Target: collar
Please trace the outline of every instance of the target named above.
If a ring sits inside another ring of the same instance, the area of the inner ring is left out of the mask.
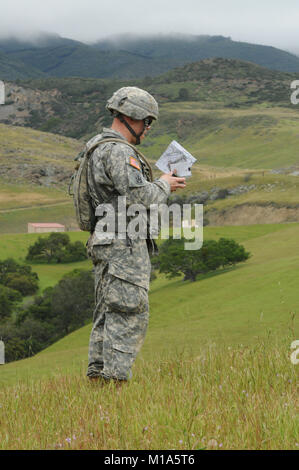
[[[98,141],[103,139],[104,138],[114,138],[121,139],[125,141],[127,141],[123,135],[117,131],[113,130],[110,128],[103,128],[102,133],[96,135],[89,140],[86,144],[85,149],[88,150]]]
[[[127,140],[122,134],[117,131],[110,128],[103,128],[102,137],[103,138],[113,138],[113,137],[121,139],[126,141]]]

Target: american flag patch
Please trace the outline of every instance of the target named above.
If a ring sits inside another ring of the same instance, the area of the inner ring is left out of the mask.
[[[139,163],[135,158],[131,157],[130,156],[129,164],[140,171],[141,171],[140,165]]]

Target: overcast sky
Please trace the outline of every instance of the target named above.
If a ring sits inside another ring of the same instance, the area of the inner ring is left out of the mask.
[[[62,36],[86,42],[91,42],[111,35],[128,32],[135,33],[180,33],[203,34],[231,36],[235,40],[271,45],[285,49],[299,51],[299,0],[191,0],[52,0],[0,0],[1,9],[0,14],[0,36],[19,34],[27,34],[37,31],[44,31],[56,33]]]

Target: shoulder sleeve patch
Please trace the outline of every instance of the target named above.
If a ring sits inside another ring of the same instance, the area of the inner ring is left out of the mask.
[[[133,157],[129,157],[129,164],[140,171],[141,171],[140,163]]]

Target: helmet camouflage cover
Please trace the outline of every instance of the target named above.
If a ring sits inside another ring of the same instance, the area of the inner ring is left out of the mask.
[[[136,120],[142,120],[148,117],[150,117],[154,119],[158,119],[158,105],[155,99],[146,91],[136,87],[123,87],[116,91],[113,95],[107,102],[106,109],[110,110],[113,114],[120,113],[132,118]]]

